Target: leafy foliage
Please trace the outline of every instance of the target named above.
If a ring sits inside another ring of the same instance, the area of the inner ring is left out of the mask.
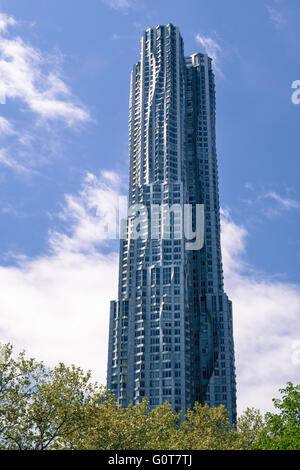
[[[7,345],[5,353],[0,365],[0,448],[25,450],[30,449],[43,450],[49,448],[61,448],[64,442],[69,439],[84,426],[86,410],[92,403],[98,388],[90,384],[90,373],[85,374],[82,370],[73,366],[69,368],[62,364],[52,369],[46,368],[42,362],[38,362],[33,359],[26,359],[24,352],[20,353],[17,359],[13,358],[11,345]]]
[[[266,450],[300,450],[300,385],[295,386],[290,382],[288,382],[286,388],[279,389],[283,399],[273,399],[274,405],[277,410],[279,410],[279,413],[266,413],[265,418],[265,428],[259,435],[254,447],[257,449]]]
[[[281,390],[282,400],[274,400],[275,407],[279,410],[278,414],[267,413],[263,418],[258,409],[247,409],[239,419],[235,429],[230,424],[227,411],[224,406],[212,408],[198,404],[184,416],[175,412],[168,402],[151,410],[146,399],[136,406],[131,405],[122,409],[109,391],[92,382],[90,372],[84,373],[81,369],[74,366],[68,367],[62,364],[50,369],[34,359],[26,359],[24,351],[14,358],[12,346],[8,344],[2,351],[0,363],[0,449],[39,450],[53,449],[118,450],[155,450],[246,449],[299,449],[300,386],[288,383],[286,388]]]

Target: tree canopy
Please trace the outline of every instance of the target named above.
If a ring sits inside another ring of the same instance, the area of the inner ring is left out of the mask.
[[[74,366],[68,367],[62,363],[50,368],[32,358],[27,359],[24,351],[14,358],[12,345],[8,344],[1,350],[0,365],[0,449],[39,450],[64,449],[91,450],[204,450],[299,449],[300,421],[300,386],[288,383],[286,387],[280,390],[282,398],[273,400],[278,413],[268,413],[263,417],[257,409],[247,409],[239,418],[236,427],[231,426],[226,408],[222,405],[214,408],[197,404],[183,416],[173,410],[168,401],[154,409],[150,408],[146,399],[137,405],[123,408],[118,405],[110,391],[91,381],[91,373]]]

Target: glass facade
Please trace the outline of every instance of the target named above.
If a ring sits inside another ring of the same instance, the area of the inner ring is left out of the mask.
[[[141,224],[138,238],[132,236],[135,214],[129,210],[126,235],[120,245],[119,287],[118,300],[111,302],[107,385],[113,392],[121,405],[137,403],[147,396],[152,408],[168,400],[175,409],[186,411],[196,401],[214,406],[223,404],[228,408],[232,422],[236,420],[236,391],[231,302],[224,292],[220,240],[220,220],[215,125],[215,86],[211,60],[207,55],[198,53],[184,58],[183,42],[178,28],[170,24],[146,30],[141,39],[141,61],[134,65],[131,78],[129,124],[130,158],[129,207],[138,207]],[[176,208],[182,208],[187,204],[204,204],[204,246],[198,250],[187,250],[182,233],[183,220]],[[154,207],[162,208],[157,214],[160,224],[152,224]],[[173,207],[170,213],[164,213],[164,206]]]

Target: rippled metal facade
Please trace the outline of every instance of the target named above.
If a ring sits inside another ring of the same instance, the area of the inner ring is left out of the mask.
[[[206,54],[194,54],[185,58],[182,38],[178,28],[170,25],[145,30],[141,43],[141,59],[133,68],[131,76],[129,128],[130,156],[129,206],[140,204],[148,209],[149,223],[153,205],[167,205],[204,204],[204,225],[205,241],[202,250],[186,250],[186,240],[175,235],[182,223],[174,213],[171,222],[170,238],[165,240],[160,229],[153,235],[148,224],[138,240],[131,236],[132,217],[128,216],[128,231],[120,246],[119,289],[118,300],[111,303],[107,386],[113,391],[122,406],[138,402],[146,396],[153,408],[167,400],[178,410],[186,411],[197,401],[214,406],[223,404],[228,408],[232,422],[236,420],[236,391],[232,321],[232,304],[224,292],[220,238],[220,217],[215,126],[215,83],[211,60]]]

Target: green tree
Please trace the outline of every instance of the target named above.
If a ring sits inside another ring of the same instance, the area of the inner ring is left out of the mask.
[[[84,433],[78,436],[76,448],[91,450],[131,450],[164,449],[173,448],[177,435],[177,428],[180,421],[180,417],[167,402],[163,405],[151,410],[146,399],[134,407],[132,404],[125,408],[121,408],[116,402],[113,397],[106,392],[105,400],[98,406],[94,405],[88,414],[88,420]]]
[[[226,408],[222,406],[211,408],[207,405],[197,404],[183,416],[175,411],[168,402],[151,410],[146,399],[137,405],[133,405],[123,408],[116,402],[111,392],[92,382],[90,372],[86,373],[74,366],[68,367],[63,364],[50,368],[34,359],[27,359],[23,351],[14,359],[12,345],[7,345],[1,349],[0,360],[0,449],[41,450],[53,449],[120,450],[186,450],[291,449],[299,449],[300,386],[288,383],[286,388],[281,390],[282,398],[273,401],[279,413],[267,413],[264,418],[257,409],[247,409],[238,420],[236,428],[231,426]]]
[[[261,414],[260,410],[253,408],[247,408],[239,418],[238,417],[237,425],[236,444],[239,449],[246,450],[252,450],[260,434],[264,431],[265,427],[263,416]]]
[[[206,404],[203,406],[198,403],[196,403],[193,409],[189,410],[188,411],[182,423],[180,430],[180,440],[185,450],[231,450],[237,447],[237,434],[230,424],[228,412],[223,405],[213,408],[210,407]]]
[[[273,399],[274,406],[278,411],[278,413],[266,413],[265,418],[265,424],[264,428],[259,434],[258,438],[254,444],[254,449],[269,450],[300,450],[300,385],[295,386],[290,382],[288,382],[286,387],[279,390],[282,396],[281,399]]]
[[[42,450],[47,449],[55,449],[64,447],[67,442],[72,443],[75,434],[82,430],[85,426],[88,411],[94,401],[100,394],[97,385],[90,384],[90,373],[84,373],[80,368],[70,367],[60,364],[52,369],[46,368],[42,362],[38,362],[33,359],[26,359],[24,352],[20,353],[16,359],[13,358],[11,345],[6,345],[4,354],[0,363],[0,448],[25,450],[30,449]]]

